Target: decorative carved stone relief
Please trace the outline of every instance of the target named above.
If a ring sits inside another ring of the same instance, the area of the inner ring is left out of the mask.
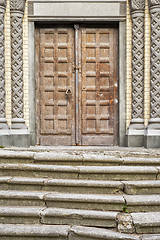
[[[144,16],[138,16],[134,15],[132,18],[133,25],[132,28],[132,118],[139,118],[143,119],[144,111],[144,105],[143,107],[144,99]]]
[[[160,5],[160,0],[149,0],[149,6],[152,7],[153,6]]]
[[[25,0],[11,0],[10,4],[11,12],[11,71],[12,85],[11,83],[12,89],[12,129],[25,129],[26,127],[24,122],[23,99],[23,16],[25,4]]]
[[[131,12],[133,11],[137,11],[135,10],[140,11],[142,11],[140,10],[144,11],[145,5],[145,0],[130,0],[130,4]]]
[[[6,117],[5,108],[5,58],[4,53],[5,49],[4,44],[4,17],[6,5],[6,0],[0,0],[0,129],[8,129],[7,123],[5,117]]]
[[[27,0],[11,0],[10,5],[11,12],[12,11],[16,11],[17,10],[23,12],[24,12],[25,5],[25,1]]]
[[[144,17],[145,1],[143,0],[131,0],[130,5],[131,5],[132,23],[132,119],[143,119],[144,117],[144,65]]]
[[[11,30],[12,28],[11,35],[12,55],[12,63],[11,67],[12,71],[12,118],[23,118],[23,45],[22,32],[23,34],[22,25],[22,17],[15,16],[11,16]]]
[[[151,100],[151,114],[150,112],[151,118],[160,118],[160,1],[159,1],[154,0],[150,1],[150,6],[156,5],[155,6],[158,8],[155,8],[150,11],[151,13],[151,94],[150,92]],[[158,3],[159,5],[156,4]]]

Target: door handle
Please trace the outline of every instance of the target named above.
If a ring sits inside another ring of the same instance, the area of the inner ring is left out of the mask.
[[[66,90],[66,94],[69,98],[72,94],[72,92],[70,88]]]

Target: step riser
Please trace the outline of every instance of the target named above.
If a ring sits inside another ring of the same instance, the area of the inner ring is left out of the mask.
[[[16,170],[5,170],[4,168],[2,172],[1,170],[0,176],[5,176],[20,177],[29,177],[34,178],[32,177],[41,178],[46,178],[65,179],[72,179],[91,180],[104,180],[111,181],[109,180],[115,181],[113,180],[119,181],[144,180],[156,180],[157,174],[147,173],[137,173],[135,172],[134,174],[129,172],[124,174],[116,172],[112,173],[107,172],[104,174],[98,173],[100,174],[91,173],[87,174],[89,173],[84,174],[82,173],[63,172],[53,172],[55,171],[50,172],[46,171],[47,172],[37,171],[30,171],[24,170],[26,171]]]
[[[39,200],[23,199],[18,199],[14,198],[16,199],[0,199],[0,206],[34,206],[41,207],[45,207],[45,203],[44,200]]]
[[[160,233],[160,226],[147,226],[145,227],[136,227],[136,232],[139,234],[156,234]]]
[[[90,203],[82,202],[71,202],[51,201],[46,201],[46,205],[49,207],[56,208],[66,208],[73,209],[71,208],[78,209],[94,210],[111,211],[109,210],[116,211],[121,211],[123,208],[123,204],[115,204],[109,203],[111,204],[105,203],[98,203],[88,202]]]
[[[17,216],[19,217],[15,216],[8,216],[6,217],[0,217],[0,223],[3,224],[23,224],[21,223],[26,224],[39,224],[40,222],[40,221],[39,217],[35,217],[31,216],[32,217]]]
[[[133,188],[125,188],[124,191],[126,194],[133,195],[144,195],[151,194],[149,195],[154,194],[160,194],[160,188],[156,188],[152,187],[153,188],[146,188],[148,187],[144,188],[137,188],[131,187]]]
[[[35,171],[30,171],[24,170],[26,171],[16,170],[8,170],[10,171],[3,170],[2,172],[1,170],[0,176],[8,176],[17,177],[15,176],[20,177],[21,175],[21,177],[42,178],[46,178],[63,179],[78,179],[78,173],[66,172],[51,172],[45,171],[47,172]]]

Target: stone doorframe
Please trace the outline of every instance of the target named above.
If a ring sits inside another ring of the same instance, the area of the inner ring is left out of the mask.
[[[119,48],[119,56],[118,60],[119,64],[118,68],[119,70],[118,76],[119,88],[119,146],[126,146],[126,135],[125,96],[125,91],[126,73],[125,69],[126,65],[125,50],[126,33],[125,35],[126,27],[126,0],[120,0],[115,2],[114,0],[103,0],[99,1],[95,0],[83,0],[79,1],[75,0],[71,1],[67,0],[62,0],[58,1],[54,0],[46,1],[30,0],[28,1],[29,5],[29,64],[30,98],[30,120],[31,142],[33,146],[36,142],[36,115],[35,117],[36,109],[36,95],[35,91],[36,87],[36,64],[35,41],[36,23],[39,22],[44,23],[48,22],[52,23],[59,22],[63,23],[65,22],[69,23],[70,22],[74,23],[79,22],[98,22],[104,22],[108,23],[111,22],[115,22],[119,23],[119,42],[118,40]]]

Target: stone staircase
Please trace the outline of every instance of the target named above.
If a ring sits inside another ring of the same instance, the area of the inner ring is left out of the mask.
[[[104,239],[109,240],[160,240],[160,151],[156,150],[113,148],[78,148],[40,148],[18,149],[6,149],[0,150],[0,240],[14,239],[15,240],[52,240],[100,240]]]

